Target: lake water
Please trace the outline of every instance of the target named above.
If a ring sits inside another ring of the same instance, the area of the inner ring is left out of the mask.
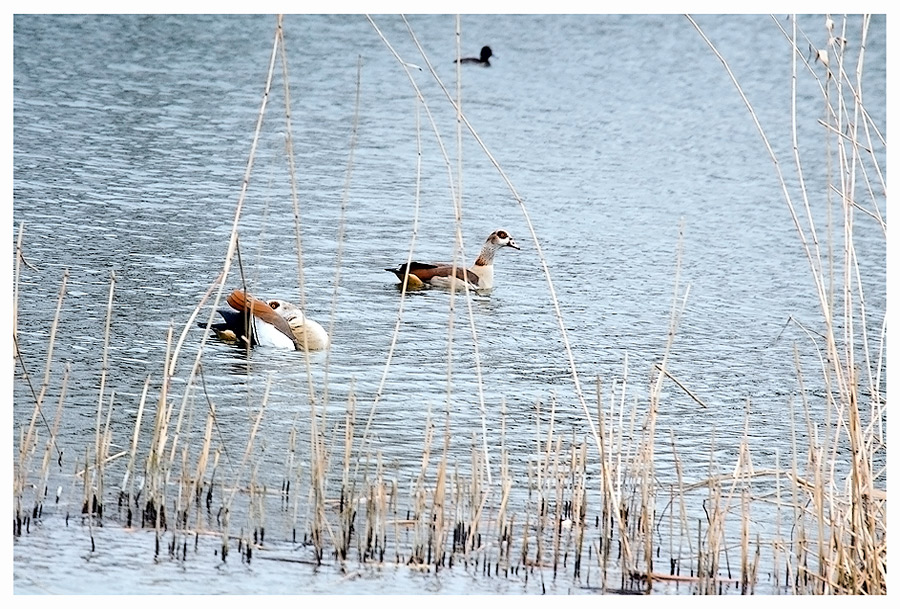
[[[491,469],[498,476],[501,405],[506,407],[504,438],[518,479],[523,480],[554,400],[557,434],[580,442],[591,438],[537,247],[545,257],[587,405],[595,415],[597,378],[609,396],[614,385],[627,406],[646,404],[653,365],[665,355],[676,282],[684,307],[667,360],[668,371],[706,405],[667,380],[658,413],[656,475],[665,484],[675,480],[673,441],[687,484],[734,469],[745,437],[757,469],[784,467],[792,452],[792,430],[808,441],[797,371],[799,363],[814,419],[825,418],[820,357],[811,338],[824,327],[810,269],[773,164],[750,115],[722,65],[687,18],[673,15],[469,15],[461,17],[462,54],[492,45],[492,67],[462,66],[462,111],[521,196],[521,205],[471,134],[463,132],[459,178],[456,115],[399,16],[373,16],[375,25],[411,70],[428,110],[372,24],[363,15],[291,15],[284,19],[302,246],[303,291],[299,287],[281,66],[278,62],[240,221],[241,265],[254,294],[305,303],[308,315],[333,330],[331,351],[309,357],[315,399],[309,396],[304,355],[256,350],[250,358],[233,346],[209,339],[202,357],[205,392],[194,395],[182,435],[202,437],[207,395],[218,410],[218,441],[240,459],[268,378],[274,379],[254,452],[260,480],[279,486],[290,432],[309,439],[310,398],[328,404],[327,420],[340,422],[352,394],[363,426],[371,411],[369,450],[405,490],[420,470],[428,417],[437,422],[436,453],[448,431],[450,463],[471,470],[473,445],[486,444]],[[80,512],[80,485],[71,479],[94,440],[110,277],[116,277],[105,397],[115,391],[110,426],[114,453],[129,449],[144,380],[150,377],[150,405],[159,396],[168,329],[190,327],[170,391],[179,403],[204,331],[188,319],[222,268],[261,103],[277,23],[273,16],[135,15],[14,16],[14,233],[24,222],[24,257],[18,303],[18,345],[33,385],[40,385],[60,283],[68,270],[47,402],[55,408],[65,365],[71,369],[57,443],[64,457],[52,474],[63,496],[13,548],[16,593],[301,593],[517,593],[542,591],[531,582],[391,571],[347,576],[274,561],[222,567],[211,551],[187,566],[153,558],[152,534],[116,532],[117,517],[109,517],[94,551],[84,526],[65,517]],[[697,17],[697,23],[727,60],[788,175],[788,192],[799,202],[791,144],[791,58],[789,18],[733,15]],[[457,225],[451,187],[461,186],[462,260],[471,263],[489,232],[504,227],[522,247],[498,252],[493,292],[470,298],[435,289],[406,294],[395,349],[384,374],[402,296],[387,269],[406,260],[415,227],[415,260],[452,260]],[[842,252],[842,232],[823,228],[840,205],[828,209],[823,119],[824,66],[798,69],[797,94],[799,140],[820,243]],[[870,348],[876,354],[886,307],[886,238],[875,218],[858,211],[854,246],[865,296]],[[451,95],[456,95],[456,19],[445,15],[409,16],[409,25]],[[886,18],[875,16],[866,41],[865,100],[874,125],[886,126]],[[13,457],[35,402],[17,364],[14,384]],[[826,46],[825,19],[801,17],[802,48]],[[879,374],[876,386],[886,400],[885,362],[861,363],[861,378]],[[290,547],[290,525],[271,525],[268,539]],[[846,22],[848,48],[859,49],[860,17]],[[107,486],[117,492],[126,458],[111,464]],[[552,585],[550,593],[592,590],[569,579]],[[227,292],[241,284],[236,262],[224,284]],[[351,149],[359,77],[358,138]],[[753,525],[765,534],[770,522],[761,516]],[[447,350],[452,302],[454,342]],[[861,206],[873,208],[860,187]]]

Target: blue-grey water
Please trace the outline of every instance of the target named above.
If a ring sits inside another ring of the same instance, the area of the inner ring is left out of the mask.
[[[589,436],[545,275],[522,207],[527,211],[548,267],[587,405],[595,410],[597,378],[608,393],[626,378],[625,405],[646,403],[652,368],[665,354],[676,286],[680,318],[667,359],[668,371],[705,404],[666,381],[657,424],[659,479],[674,480],[672,440],[688,483],[735,467],[749,411],[749,445],[757,468],[773,468],[792,454],[792,428],[806,438],[797,365],[816,413],[822,414],[823,386],[817,336],[824,326],[810,268],[770,155],[729,74],[687,18],[674,15],[468,15],[461,18],[461,49],[470,56],[489,43],[495,52],[491,67],[462,66],[462,110],[522,199],[521,206],[473,136],[463,132],[459,178],[456,115],[398,15],[372,19],[410,69],[428,108],[420,104],[404,70],[364,15],[291,15],[284,20],[307,314],[332,329],[333,348],[310,356],[316,392],[340,417],[350,393],[371,423],[372,445],[399,481],[418,473],[428,413],[443,427],[451,369],[451,457],[466,467],[486,428],[489,453],[498,458],[500,406],[506,406],[506,443],[525,461],[534,451],[538,402],[544,415],[555,398],[560,432],[583,440]],[[133,15],[15,15],[14,22],[13,232],[24,226],[24,256],[18,296],[18,346],[33,386],[40,386],[61,280],[69,272],[54,348],[47,417],[53,414],[65,365],[71,369],[57,442],[65,457],[56,474],[71,476],[94,439],[110,278],[116,276],[105,395],[115,392],[111,421],[113,453],[128,449],[144,381],[150,377],[150,404],[158,398],[170,326],[176,339],[222,268],[259,115],[276,25],[275,16]],[[80,509],[79,487],[72,484],[35,529],[15,540],[15,592],[384,592],[534,592],[531,583],[369,572],[351,578],[307,570],[286,585],[277,561],[222,567],[212,558],[194,571],[152,560],[152,539],[123,541],[106,528],[93,553],[87,533],[63,517]],[[216,404],[221,443],[242,451],[268,378],[274,379],[261,429],[261,463],[271,465],[272,486],[279,484],[285,444],[292,424],[308,434],[309,400],[304,356],[258,350],[249,358],[231,345],[209,340],[202,359],[205,391],[192,397],[193,418],[183,424],[202,434],[207,396]],[[241,265],[253,292],[265,297],[300,301],[281,64],[279,57],[240,219]],[[791,21],[784,16],[709,16],[696,21],[729,64],[765,132],[800,210],[791,136]],[[460,187],[464,259],[471,263],[489,232],[504,227],[523,248],[498,253],[493,292],[472,298],[485,409],[482,417],[467,302],[456,296],[452,355],[448,366],[449,292],[435,289],[407,295],[394,354],[381,386],[401,299],[394,276],[382,270],[406,260],[415,226],[415,259],[450,260],[457,226],[452,192]],[[797,83],[797,119],[804,174],[823,251],[843,252],[839,205],[827,186],[822,64],[799,65]],[[865,296],[870,351],[877,356],[886,304],[886,238],[875,218],[857,210],[854,247]],[[456,96],[456,19],[443,14],[407,18],[441,81]],[[875,16],[868,33],[863,84],[867,110],[875,125],[886,126],[885,16]],[[179,402],[204,331],[191,323],[170,391]],[[14,446],[30,420],[34,401],[18,364],[14,381]],[[803,52],[827,42],[824,17],[800,17]],[[885,363],[860,364],[867,397],[870,369],[886,397]],[[859,49],[860,17],[847,20],[848,49]],[[225,283],[227,292],[241,284],[236,261]],[[571,592],[572,582],[557,582],[551,592]],[[358,80],[358,129],[352,146]],[[874,209],[861,186],[860,206]]]

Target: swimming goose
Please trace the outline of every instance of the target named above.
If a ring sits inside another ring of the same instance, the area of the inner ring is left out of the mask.
[[[505,230],[497,230],[490,234],[473,266],[468,269],[457,267],[456,272],[456,278],[467,281],[471,287],[477,290],[490,290],[493,286],[493,264],[495,253],[503,247],[511,247],[520,251],[519,246],[512,237]],[[395,274],[401,282],[408,276],[407,288],[420,288],[427,284],[446,287],[450,285],[453,280],[453,265],[444,263],[440,264],[421,263],[415,261],[408,264],[404,263],[393,269],[384,269]]]
[[[267,302],[257,299],[241,290],[234,290],[226,299],[231,309],[222,308],[218,310],[224,321],[210,327],[222,339],[231,341],[240,340],[245,343],[249,340],[250,345],[269,346],[284,349],[307,350],[318,350],[327,348],[329,341],[328,335],[321,325],[305,316],[296,305],[282,300],[274,300]],[[248,320],[250,325],[249,332],[247,326]]]
[[[485,46],[481,49],[479,58],[469,57],[459,59],[459,63],[471,63],[478,64],[484,67],[490,67],[490,63],[489,58],[493,56],[491,48],[489,46]]]

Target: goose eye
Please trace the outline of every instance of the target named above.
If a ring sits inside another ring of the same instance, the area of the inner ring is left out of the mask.
[[[281,304],[276,301],[271,301],[270,300],[269,305],[272,309],[276,309],[279,308],[280,305]]]
[[[501,230],[497,232],[497,236],[502,239],[506,239],[508,236],[506,232]]]

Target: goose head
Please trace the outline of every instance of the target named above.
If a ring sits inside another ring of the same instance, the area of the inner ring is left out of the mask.
[[[499,230],[495,231],[487,238],[486,243],[489,243],[493,245],[496,250],[502,247],[510,247],[520,251],[520,247],[509,233],[501,229]]]
[[[299,348],[309,350],[319,350],[327,348],[330,341],[327,333],[319,323],[305,316],[298,306],[288,301],[274,299],[268,301],[268,305],[287,322]]]

